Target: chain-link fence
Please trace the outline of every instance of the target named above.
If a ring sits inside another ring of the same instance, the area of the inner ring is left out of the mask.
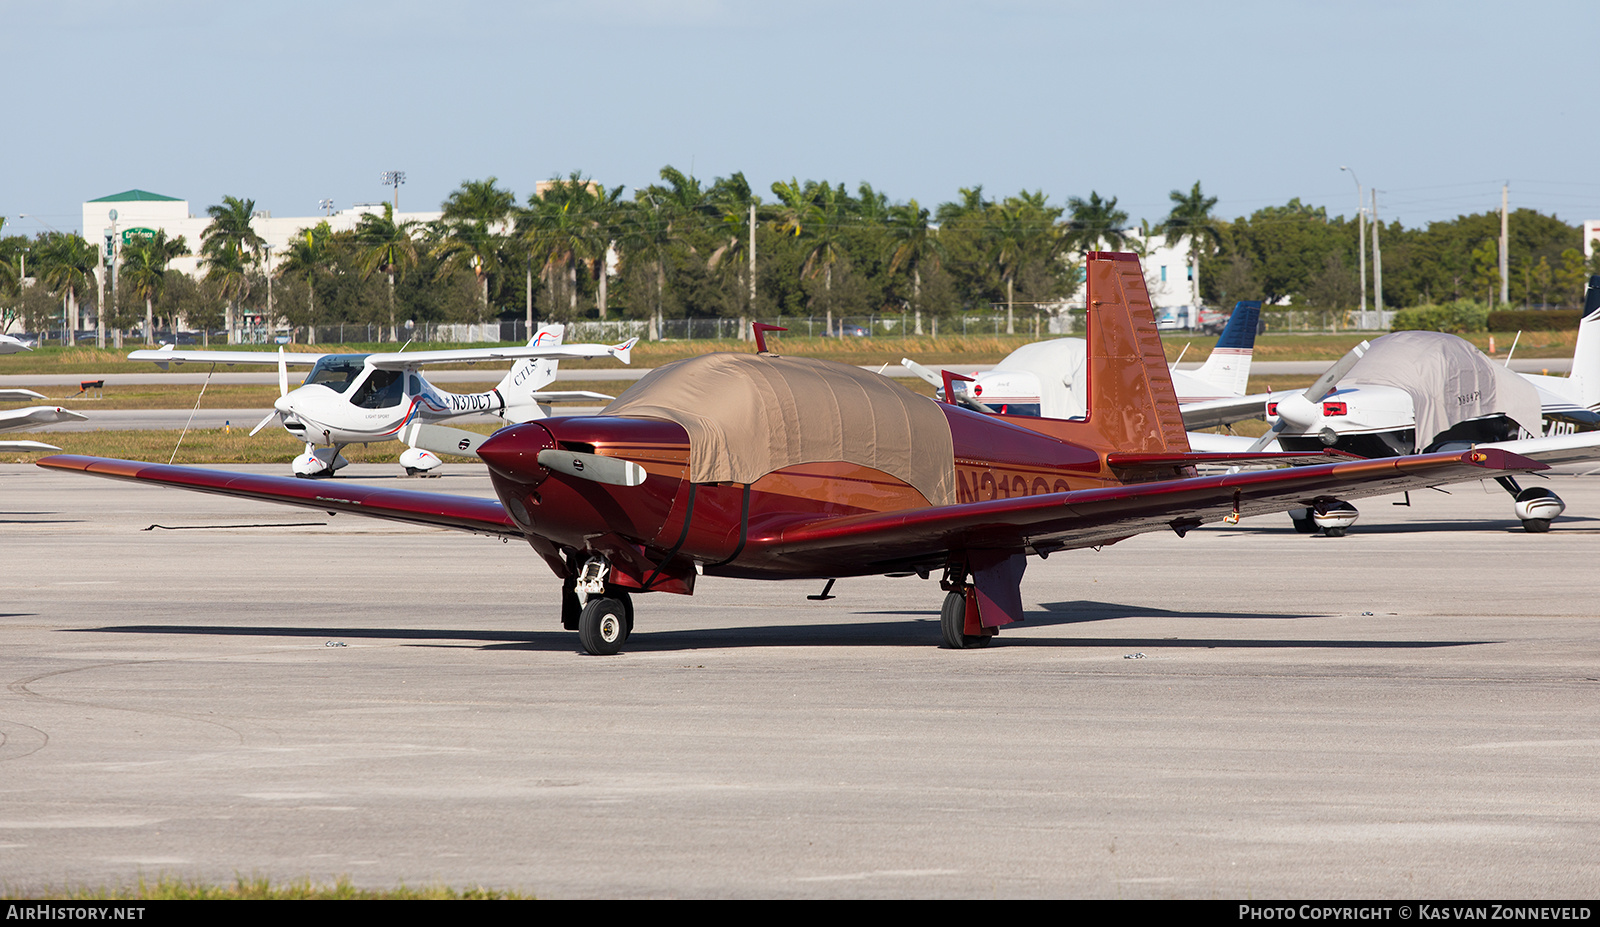
[[[565,342],[615,344],[636,336],[642,340],[748,340],[751,336],[750,322],[759,321],[786,329],[791,337],[845,337],[898,338],[922,336],[1005,336],[1008,321],[1004,312],[974,311],[941,318],[925,314],[919,329],[914,314],[880,314],[839,318],[790,316],[742,321],[732,318],[664,319],[658,332],[650,320],[583,320],[567,323]],[[440,323],[400,324],[396,333],[383,323],[344,323],[289,330],[263,325],[245,325],[236,330],[234,344],[268,345],[289,342],[324,344],[375,344],[393,342],[460,344],[526,343],[531,335],[524,320],[506,320],[483,323]],[[1383,332],[1391,329],[1395,310],[1272,310],[1261,314],[1266,332]],[[1017,311],[1011,324],[1015,335],[1044,338],[1083,333],[1084,315],[1081,306],[1054,312]],[[197,346],[206,339],[198,331],[157,331],[158,342]],[[61,343],[63,332],[24,333],[42,344]],[[227,332],[219,328],[208,335],[211,345],[228,345]],[[134,327],[123,334],[125,343],[143,343],[143,330]],[[77,332],[78,344],[93,344],[96,332],[89,330]],[[115,337],[107,332],[108,345]]]

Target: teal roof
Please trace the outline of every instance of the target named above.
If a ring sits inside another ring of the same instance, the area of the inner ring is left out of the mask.
[[[159,201],[176,202],[182,202],[179,198],[165,196],[141,190],[136,189],[88,201],[97,203],[108,202]]]

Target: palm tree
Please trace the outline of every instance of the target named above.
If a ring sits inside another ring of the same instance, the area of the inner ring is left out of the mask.
[[[1205,197],[1201,189],[1201,183],[1197,180],[1187,195],[1177,189],[1170,192],[1170,198],[1174,205],[1158,230],[1169,244],[1175,243],[1186,235],[1189,240],[1189,254],[1194,270],[1192,282],[1193,305],[1199,306],[1200,267],[1199,262],[1201,255],[1215,249],[1220,241],[1221,233],[1211,212],[1217,202],[1217,197]]]
[[[1127,212],[1116,209],[1117,198],[1101,199],[1096,191],[1092,191],[1088,200],[1077,197],[1068,198],[1068,206],[1071,216],[1067,224],[1068,247],[1081,252],[1097,250],[1102,241],[1109,250],[1120,251],[1127,247],[1128,237],[1124,231],[1127,227],[1128,217]]]
[[[715,214],[717,225],[714,231],[719,244],[708,258],[708,268],[714,271],[721,267],[725,281],[733,282],[732,305],[738,308],[740,338],[744,338],[748,319],[755,312],[756,282],[754,270],[753,207],[758,206],[761,199],[755,196],[742,172],[738,172],[725,179],[719,178],[714,184],[707,198]]]
[[[469,219],[458,219],[444,224],[437,244],[431,249],[430,255],[442,259],[435,279],[441,279],[461,270],[470,270],[476,278],[480,295],[482,313],[487,316],[489,312],[489,278],[500,271],[503,239],[488,222]]]
[[[480,181],[464,181],[442,204],[444,229],[439,242],[432,250],[433,256],[443,258],[439,271],[441,277],[462,269],[470,269],[477,279],[483,314],[487,316],[489,309],[489,278],[500,270],[507,220],[515,207],[515,196],[511,191],[498,188],[496,176]]]
[[[222,204],[209,206],[206,213],[213,219],[202,233],[202,254],[208,267],[207,278],[224,281],[223,290],[228,295],[228,314],[225,321],[229,342],[233,343],[238,303],[248,291],[244,279],[266,242],[251,226],[254,215],[254,201],[224,195]]]
[[[463,181],[460,187],[451,193],[442,205],[443,218],[446,222],[473,221],[484,223],[504,222],[515,207],[515,196],[511,191],[497,188],[497,177],[492,176],[482,181]]]
[[[227,303],[227,313],[223,319],[228,332],[228,343],[233,343],[237,307],[251,292],[250,267],[243,252],[223,249],[204,259],[207,267],[205,279],[216,286],[216,293]],[[204,343],[209,346],[209,325],[203,336]],[[120,328],[118,334],[120,340]]]
[[[92,279],[97,257],[95,247],[76,233],[47,232],[38,239],[32,249],[37,262],[34,274],[48,290],[61,296],[66,344],[74,344],[78,320],[78,291],[87,289]]]
[[[904,266],[911,274],[912,303],[915,322],[915,334],[922,335],[921,271],[924,264],[937,269],[943,256],[942,244],[937,232],[930,223],[930,212],[913,199],[906,203],[889,207],[885,224],[890,246],[888,271],[891,275]]]
[[[774,220],[780,233],[804,240],[805,256],[798,275],[803,280],[823,274],[829,328],[832,323],[832,287],[834,266],[843,258],[846,229],[852,219],[856,204],[841,184],[836,187],[826,181],[819,183],[808,181],[802,186],[794,179],[788,182],[773,182],[772,190],[779,200]]]
[[[403,279],[406,270],[416,265],[419,259],[418,250],[413,235],[419,223],[414,220],[396,222],[392,204],[384,202],[382,217],[369,213],[362,216],[356,230],[357,238],[361,248],[360,262],[364,278],[375,272],[385,273],[388,279],[390,340],[398,341],[394,302],[394,286],[397,275]]]
[[[303,278],[307,285],[307,301],[306,324],[308,335],[307,344],[315,344],[316,311],[315,306],[315,289],[317,278],[330,270],[333,257],[332,231],[328,222],[324,221],[312,228],[300,230],[289,242],[278,271],[280,276],[294,276]]]
[[[174,258],[191,254],[183,235],[169,241],[164,230],[156,230],[154,234],[136,237],[122,249],[122,263],[120,274],[131,295],[146,302],[145,327],[146,344],[154,344],[154,328],[153,304],[165,291],[167,266]]]

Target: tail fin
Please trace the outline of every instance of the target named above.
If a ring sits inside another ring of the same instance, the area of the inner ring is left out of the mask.
[[[1239,301],[1236,305],[1212,352],[1206,361],[1193,375],[1214,386],[1226,395],[1242,396],[1246,394],[1254,344],[1258,327],[1261,301]]]
[[[1580,322],[1572,367],[1569,377],[1573,381],[1574,391],[1582,405],[1593,409],[1600,401],[1600,275],[1590,275],[1585,295],[1584,313]]]
[[[1138,256],[1129,253],[1089,252],[1087,256],[1087,419],[1083,424],[1103,448],[1126,452],[1186,452],[1190,449]]]
[[[553,358],[536,359],[525,359],[516,363],[496,387],[504,399],[508,409],[519,407],[538,406],[532,395],[555,380],[558,361]],[[564,332],[564,324],[548,324],[539,329],[528,343],[528,347],[548,347],[561,345]]]

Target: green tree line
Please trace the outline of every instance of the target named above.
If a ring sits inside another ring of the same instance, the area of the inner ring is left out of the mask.
[[[211,220],[198,243],[156,236],[134,239],[122,248],[117,305],[106,307],[107,330],[217,328],[269,311],[298,330],[338,323],[379,325],[395,339],[403,322],[475,322],[532,315],[540,320],[734,318],[801,316],[840,318],[878,313],[905,314],[915,330],[972,309],[1003,309],[1010,331],[1018,311],[1060,303],[1080,286],[1082,252],[1098,248],[1145,251],[1156,236],[1179,242],[1199,269],[1199,295],[1214,305],[1252,297],[1302,308],[1349,309],[1360,303],[1356,223],[1297,200],[1225,222],[1197,181],[1189,190],[1172,190],[1170,213],[1135,230],[1114,196],[1071,197],[1058,207],[1040,190],[994,199],[975,186],[932,208],[894,200],[871,186],[791,179],[758,194],[740,172],[707,182],[669,166],[630,197],[575,173],[542,185],[522,201],[492,178],[465,181],[446,199],[435,223],[400,221],[390,207],[361,217],[355,229],[335,232],[326,221],[301,231],[268,261],[262,238],[251,228],[254,201],[229,196],[207,210]],[[1498,214],[1486,212],[1410,230],[1393,221],[1380,227],[1385,307],[1498,298]],[[9,327],[37,331],[73,317],[94,297],[95,248],[76,234],[4,235],[0,219],[0,297]],[[1587,273],[1600,272],[1600,260],[1584,262],[1580,228],[1524,208],[1510,215],[1511,301],[1524,306],[1578,306]],[[198,279],[169,271],[170,261],[194,250],[201,260]]]

